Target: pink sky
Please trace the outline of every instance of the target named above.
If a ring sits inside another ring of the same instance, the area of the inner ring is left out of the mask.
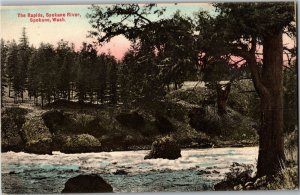
[[[22,29],[25,26],[29,41],[33,46],[38,47],[41,42],[53,44],[55,46],[62,39],[70,43],[74,43],[76,49],[80,49],[82,42],[92,43],[96,39],[87,38],[88,32],[92,28],[85,16],[89,12],[88,8],[91,5],[49,5],[47,6],[1,6],[1,12],[0,16],[1,26],[1,37],[5,40],[17,40],[21,37]],[[62,23],[53,22],[49,23],[31,23],[28,17],[23,18],[18,16],[19,13],[27,15],[29,13],[33,14],[38,13],[45,15],[48,13],[52,14],[69,13],[79,13],[81,17],[71,18],[65,18],[66,22]],[[110,51],[117,59],[121,59],[126,51],[127,51],[130,45],[129,41],[123,36],[119,36],[112,39],[110,42],[99,48],[99,52],[106,52]],[[169,3],[170,4],[158,4],[159,6],[168,7],[166,14],[170,16],[172,14],[178,9],[180,9],[182,14],[189,15],[200,9],[212,9],[211,4],[205,3],[178,3],[177,5]],[[149,16],[152,20],[156,18],[153,16]]]
[[[77,50],[81,48],[82,42],[92,43],[96,39],[87,38],[88,31],[91,30],[91,26],[88,22],[88,20],[85,16],[88,11],[89,5],[67,5],[63,6],[1,6],[1,12],[0,16],[1,26],[1,37],[5,40],[11,40],[15,39],[17,41],[21,37],[22,27],[26,27],[26,31],[29,38],[29,42],[37,48],[41,42],[53,44],[55,46],[62,38],[70,43],[74,43]],[[18,13],[40,13],[44,14],[49,13],[68,13],[66,12],[79,13],[82,17],[72,18],[67,18],[65,23],[31,23],[28,18],[21,18],[17,17]],[[99,52],[108,52],[108,51],[118,59],[121,59],[130,46],[130,42],[123,36],[117,36],[101,47],[99,45]],[[186,3],[175,6],[174,4],[165,4],[162,6],[168,6],[170,14],[180,8],[182,14],[191,14],[195,11],[202,9],[212,10],[213,9],[211,5],[207,3]],[[284,43],[291,47],[294,45],[293,41],[286,36],[284,36]]]
[[[118,59],[120,60],[128,50],[130,47],[130,41],[127,39],[122,35],[115,37],[111,39],[109,43],[107,43],[102,46],[98,46],[98,53],[102,53],[102,52],[106,53],[110,52],[113,55]],[[76,43],[76,49],[80,49],[81,43]]]

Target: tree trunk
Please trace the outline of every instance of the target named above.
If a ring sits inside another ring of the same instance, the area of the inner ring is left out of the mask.
[[[217,98],[218,114],[221,115],[222,115],[226,113],[226,110],[227,102],[231,87],[231,83],[229,83],[225,85],[217,84],[216,88],[217,92]]]
[[[259,131],[259,153],[257,165],[257,176],[270,175],[274,174],[284,167],[285,163],[283,129],[283,81],[282,77],[283,65],[283,51],[282,33],[264,37],[263,42],[263,65],[261,79],[261,84],[266,88],[266,93],[260,93],[261,101],[261,127]]]

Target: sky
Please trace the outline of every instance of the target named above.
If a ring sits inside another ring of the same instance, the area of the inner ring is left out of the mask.
[[[96,40],[91,38],[87,38],[88,32],[91,28],[86,15],[89,11],[88,9],[89,5],[61,5],[53,6],[46,5],[48,6],[1,6],[1,37],[5,40],[14,40],[18,41],[21,36],[22,28],[25,27],[29,41],[33,46],[38,47],[41,42],[53,44],[55,47],[61,39],[75,44],[75,49],[79,50],[83,42],[91,43]],[[157,5],[168,8],[164,16],[168,17],[177,10],[180,9],[181,14],[190,16],[195,12],[201,9],[209,11],[213,11],[214,9],[209,3],[180,3],[176,4],[159,4]],[[28,17],[18,17],[19,12],[21,14],[25,14],[32,13],[30,14],[40,13],[46,15],[46,13],[79,13],[81,17],[65,17],[66,22],[36,23],[30,22]],[[100,52],[109,52],[118,59],[121,59],[130,46],[130,42],[123,36],[119,36],[114,38],[108,43],[98,48]],[[150,16],[149,15],[150,19],[156,19]]]

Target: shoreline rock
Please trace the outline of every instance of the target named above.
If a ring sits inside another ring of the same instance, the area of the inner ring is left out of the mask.
[[[93,175],[79,175],[75,177],[68,179],[66,183],[65,182],[65,186],[61,193],[106,193],[113,192],[113,189],[111,185],[106,182],[103,178],[95,174],[91,174]]]
[[[145,156],[144,159],[150,159],[161,158],[165,159],[174,160],[180,157],[181,157],[181,150],[179,146],[175,141],[175,140],[168,136],[167,136],[153,142],[152,144],[150,153]]]

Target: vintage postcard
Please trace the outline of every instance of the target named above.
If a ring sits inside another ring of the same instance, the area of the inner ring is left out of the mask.
[[[298,190],[298,89],[297,38],[296,3],[291,1],[281,2],[184,3],[69,5],[1,6],[1,185],[3,194],[13,194],[131,192],[174,192],[258,190]]]

